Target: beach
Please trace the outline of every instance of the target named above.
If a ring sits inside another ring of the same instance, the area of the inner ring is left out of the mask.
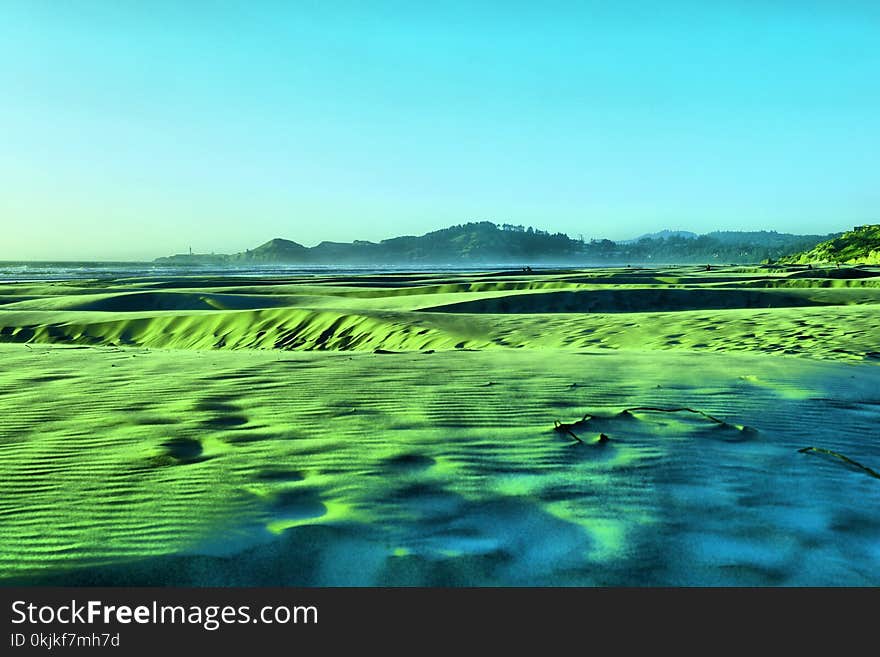
[[[282,276],[188,275],[0,283],[0,584],[408,586],[880,585],[880,267],[676,267]]]

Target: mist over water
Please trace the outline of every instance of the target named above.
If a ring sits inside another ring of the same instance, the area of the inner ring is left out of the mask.
[[[422,272],[426,273],[463,272],[485,272],[516,269],[526,266],[507,263],[490,263],[474,265],[429,265],[409,264],[372,266],[360,265],[342,266],[322,265],[302,266],[290,265],[234,266],[171,266],[145,262],[13,262],[0,262],[0,281],[10,282],[82,280],[101,278],[110,278],[206,276],[256,277],[287,276],[311,276],[364,275],[386,273]],[[556,268],[560,265],[546,266],[529,264],[533,270]],[[592,265],[578,264],[577,268],[588,268]]]

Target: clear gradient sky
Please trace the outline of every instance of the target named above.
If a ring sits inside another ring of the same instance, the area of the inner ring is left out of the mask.
[[[590,237],[627,238],[658,229],[772,229],[789,232],[829,232],[880,219],[880,3],[875,0],[585,1],[303,2],[94,1],[3,0],[0,9],[0,259],[145,259],[177,252],[235,252],[280,235],[306,244],[418,234],[471,219],[518,223]]]

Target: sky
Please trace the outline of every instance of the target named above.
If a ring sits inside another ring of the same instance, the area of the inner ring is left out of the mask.
[[[311,246],[321,241],[377,240],[477,220],[529,225],[578,237],[624,239],[664,228],[696,231],[769,229],[783,232],[826,233],[880,220],[880,9],[877,0],[557,1],[338,2],[333,0],[219,2],[3,0],[0,4],[0,259],[147,259],[180,252],[237,252],[280,236]]]

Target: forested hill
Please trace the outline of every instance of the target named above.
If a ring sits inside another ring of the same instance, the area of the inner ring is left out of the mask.
[[[666,231],[634,240],[617,242],[605,239],[582,240],[525,226],[476,222],[458,225],[417,236],[402,236],[380,241],[324,242],[310,248],[286,239],[276,238],[255,248],[233,254],[183,254],[156,259],[157,264],[175,264],[247,266],[265,264],[327,265],[460,264],[488,263],[517,265],[556,264],[589,264],[756,263],[812,248],[830,235],[793,235],[770,231],[748,232],[717,232],[699,236],[678,231]]]
[[[832,239],[824,241],[812,248],[781,259],[781,262],[796,264],[825,263],[856,264],[880,264],[880,224],[856,226],[853,230]]]

